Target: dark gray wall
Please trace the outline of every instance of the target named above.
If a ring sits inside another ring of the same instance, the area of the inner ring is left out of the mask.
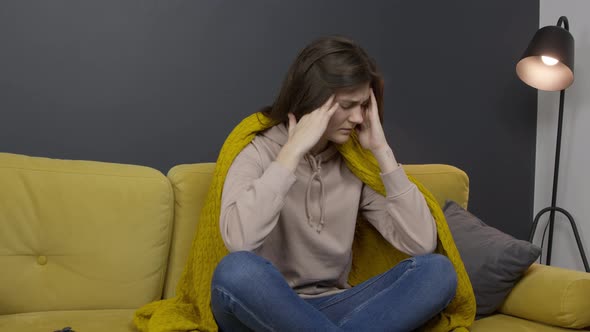
[[[65,159],[82,159],[148,165],[165,172],[175,164],[214,161],[226,135],[243,117],[272,102],[288,67],[298,51],[317,36],[339,33],[356,39],[378,62],[385,78],[385,128],[391,145],[402,163],[449,163],[464,169],[471,177],[470,210],[493,226],[524,239],[532,217],[536,114],[536,91],[522,84],[515,75],[514,66],[539,23],[539,0],[515,1],[290,1],[188,1],[120,0],[78,1],[12,0],[0,2],[0,151]]]

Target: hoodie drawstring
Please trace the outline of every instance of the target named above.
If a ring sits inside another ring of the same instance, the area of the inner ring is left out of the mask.
[[[321,168],[321,158],[319,155],[317,160],[312,156],[308,155],[307,159],[310,163],[312,167],[313,171],[308,183],[306,191],[305,210],[308,221],[309,226],[316,229],[317,232],[320,233],[324,226],[325,220],[324,208],[326,199],[324,189],[324,184],[320,174]],[[317,178],[320,184],[320,219],[317,225],[313,225],[313,219],[309,210],[309,206],[311,203],[311,191],[312,183],[315,178]]]

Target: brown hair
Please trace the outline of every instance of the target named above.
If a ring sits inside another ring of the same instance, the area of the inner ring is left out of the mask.
[[[369,57],[364,50],[353,41],[347,38],[338,36],[331,36],[317,39],[304,48],[299,54],[291,66],[283,83],[279,94],[272,106],[268,106],[260,110],[275,124],[288,121],[288,112],[293,113],[298,121],[304,115],[311,112],[324,104],[331,95],[340,89],[354,88],[368,82],[375,95],[381,121],[383,121],[383,79],[378,71],[374,60]]]

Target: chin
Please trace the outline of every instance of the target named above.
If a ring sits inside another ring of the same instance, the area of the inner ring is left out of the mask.
[[[338,135],[337,137],[333,137],[330,141],[336,144],[338,144],[340,145],[345,143],[350,139],[350,135]]]

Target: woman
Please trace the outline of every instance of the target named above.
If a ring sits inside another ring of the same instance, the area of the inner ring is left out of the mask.
[[[234,160],[225,179],[222,195],[220,224],[221,236],[230,253],[218,264],[213,277],[211,291],[211,308],[219,328],[224,331],[295,331],[306,330],[329,331],[410,331],[416,329],[447,306],[455,294],[457,280],[453,266],[446,257],[432,253],[436,246],[436,226],[422,194],[407,177],[388,144],[382,128],[382,81],[375,64],[360,47],[350,40],[342,37],[329,37],[314,41],[301,52],[292,65],[276,101],[263,111],[275,124],[257,136]],[[352,248],[357,212],[370,222],[391,245],[412,256],[384,273],[351,288],[347,281],[352,259]],[[349,139],[354,130],[363,148],[370,150],[378,161],[387,195],[382,196],[358,179],[346,166],[336,147]]]

